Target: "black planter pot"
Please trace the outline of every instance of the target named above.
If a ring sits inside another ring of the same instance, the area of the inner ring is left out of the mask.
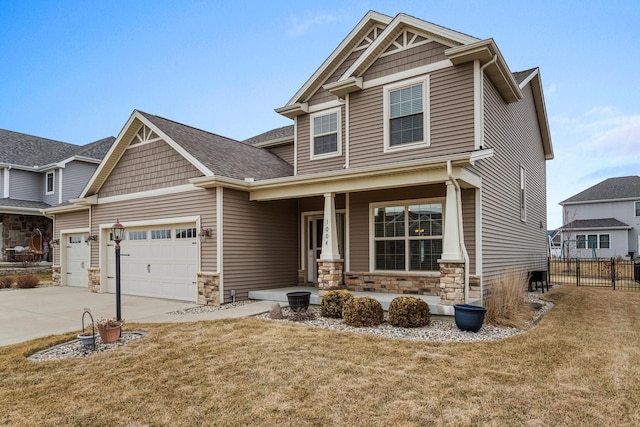
[[[455,322],[458,328],[464,331],[478,332],[482,326],[487,309],[483,307],[466,304],[458,304],[454,305],[455,313]]]
[[[307,310],[309,305],[311,292],[298,291],[294,292],[290,292],[286,294],[290,308],[295,311]]]

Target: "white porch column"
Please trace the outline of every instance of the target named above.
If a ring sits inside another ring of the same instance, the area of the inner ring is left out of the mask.
[[[324,193],[324,219],[322,249],[321,251],[320,260],[337,260],[341,259],[338,247],[337,224],[335,209],[335,193]]]
[[[443,240],[443,252],[441,258],[441,262],[464,262],[464,257],[461,250],[462,232],[459,226],[459,218],[462,214],[461,210],[461,206],[458,206],[455,186],[450,182],[446,182],[446,201]]]

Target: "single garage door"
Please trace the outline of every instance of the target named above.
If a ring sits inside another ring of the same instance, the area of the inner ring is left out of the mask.
[[[197,233],[195,224],[176,224],[168,226],[162,226],[127,228],[125,239],[121,243],[121,294],[162,298],[176,300],[197,302],[197,266],[198,254]],[[115,245],[112,241],[108,243],[108,291],[115,294]]]
[[[64,234],[65,248],[65,261],[64,284],[68,286],[81,287],[88,287],[88,276],[87,269],[90,263],[90,248],[86,241],[87,233]]]

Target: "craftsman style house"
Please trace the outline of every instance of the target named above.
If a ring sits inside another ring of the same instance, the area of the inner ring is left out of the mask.
[[[452,304],[479,300],[490,291],[493,281],[508,269],[541,270],[546,261],[546,163],[553,155],[539,71],[535,68],[512,74],[493,39],[482,40],[402,14],[394,18],[369,11],[287,104],[276,110],[294,123],[240,142],[135,110],[79,198],[67,206],[46,210],[55,217],[55,236],[60,239],[61,255],[54,263],[63,285],[86,264],[89,288],[101,292],[114,292],[113,251],[109,228],[118,220],[128,229],[121,251],[129,256],[122,262],[123,292],[215,304],[248,297],[248,291],[312,283],[321,290],[337,288],[439,296],[439,313],[452,313]],[[90,246],[78,244],[87,235],[91,236]]]
[[[38,231],[46,238],[52,239],[52,221],[43,215],[42,210],[62,203],[79,195],[97,167],[113,141],[113,136],[84,146],[79,146],[62,142],[0,129],[0,251],[4,260],[11,259],[13,248],[28,247],[29,238]]]
[[[562,238],[561,256],[568,258],[595,258],[628,257],[633,258],[638,255],[640,246],[640,176],[628,176],[607,179],[561,202],[565,223],[560,230]]]

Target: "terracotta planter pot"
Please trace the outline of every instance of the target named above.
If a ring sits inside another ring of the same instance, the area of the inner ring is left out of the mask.
[[[119,338],[121,334],[121,326],[108,329],[99,329],[99,333],[102,341],[104,344],[108,344],[116,342]]]

